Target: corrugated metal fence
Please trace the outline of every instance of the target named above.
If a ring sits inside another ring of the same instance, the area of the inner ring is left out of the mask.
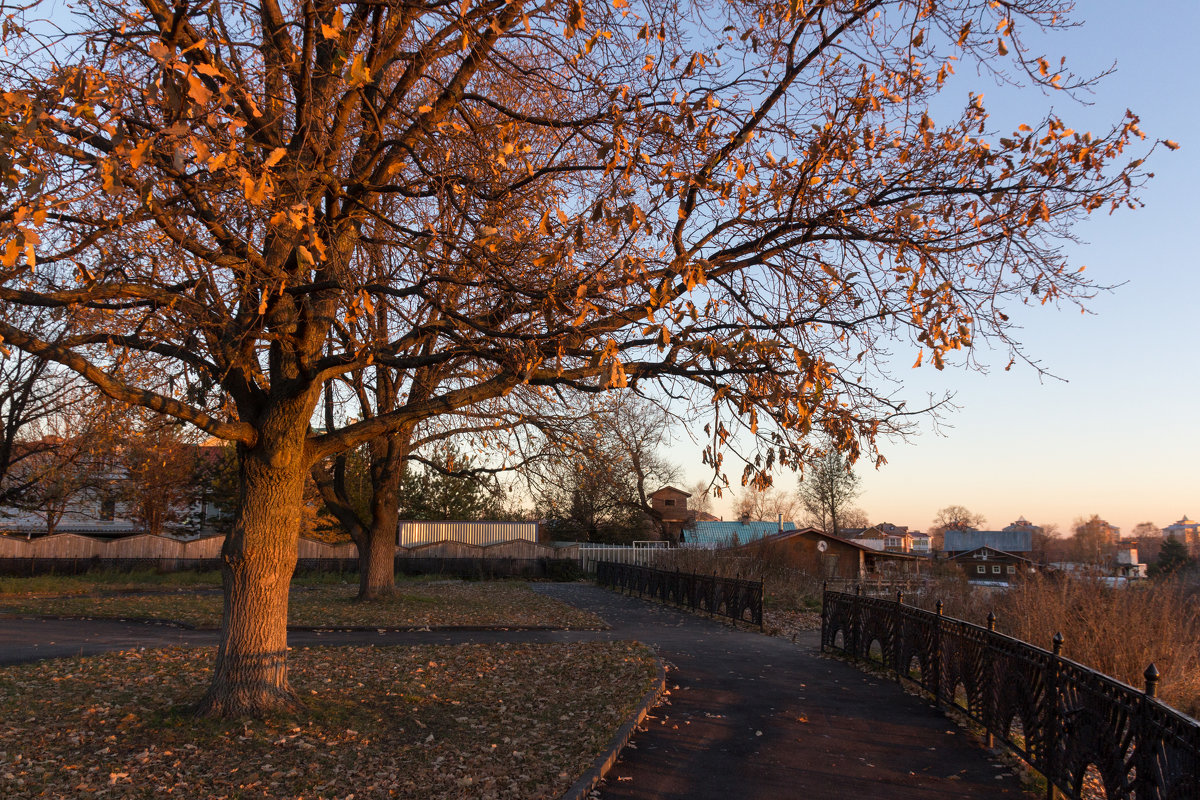
[[[500,543],[519,540],[536,543],[538,539],[538,522],[458,521],[401,521],[398,525],[398,546],[409,548],[440,542],[452,542],[483,547]]]

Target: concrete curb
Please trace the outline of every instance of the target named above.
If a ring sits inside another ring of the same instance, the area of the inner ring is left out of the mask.
[[[561,796],[561,800],[586,800],[590,792],[607,774],[615,764],[622,750],[653,707],[660,701],[666,690],[666,670],[661,658],[656,657],[658,672],[653,685],[646,693],[631,718],[620,727],[609,742],[604,752],[595,759],[591,767]]]

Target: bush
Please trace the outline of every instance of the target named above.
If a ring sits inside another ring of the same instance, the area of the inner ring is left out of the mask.
[[[587,577],[577,561],[573,559],[547,559],[545,565],[545,575],[548,580],[559,582],[572,582]]]

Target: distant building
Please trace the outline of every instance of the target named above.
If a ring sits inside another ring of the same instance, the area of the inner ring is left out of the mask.
[[[1185,514],[1180,520],[1162,529],[1163,540],[1174,539],[1181,542],[1187,547],[1189,555],[1193,557],[1200,556],[1200,523],[1192,520]]]
[[[885,522],[864,529],[847,538],[874,550],[897,553],[916,553],[925,555],[929,553],[930,537],[924,533],[910,532],[907,526],[899,526]]]
[[[1029,559],[1015,553],[1001,550],[986,545],[956,554],[951,560],[960,566],[969,583],[986,586],[1008,586],[1022,575],[1038,572],[1037,565]]]
[[[651,513],[661,526],[666,538],[672,541],[680,541],[680,536],[685,527],[695,519],[695,512],[688,510],[688,499],[692,494],[671,486],[664,486],[649,495]]]
[[[781,558],[791,565],[811,574],[833,579],[858,580],[869,577],[892,577],[919,574],[927,563],[926,559],[911,554],[886,552],[867,547],[857,541],[830,535],[812,527],[801,529],[788,529],[763,536],[758,541],[742,546],[751,552],[769,554],[771,558]]]
[[[1033,530],[1009,530],[1000,531],[946,530],[943,551],[952,557],[981,548],[987,548],[1008,553],[1024,555],[1033,552]]]
[[[909,534],[912,538],[911,549],[912,554],[927,556],[931,554],[932,550],[932,536],[926,533],[918,531],[910,531]]]
[[[1116,577],[1121,577],[1131,580],[1147,578],[1147,565],[1139,562],[1137,540],[1123,540],[1117,544],[1116,561],[1113,569]]]
[[[1001,529],[1006,532],[1013,532],[1011,531],[1023,532],[1027,531],[1033,534],[1039,534],[1044,532],[1043,528],[1032,523],[1022,516],[1016,521]]]

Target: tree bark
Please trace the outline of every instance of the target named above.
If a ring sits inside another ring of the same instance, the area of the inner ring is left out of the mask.
[[[241,452],[241,494],[236,520],[222,548],[224,601],[220,644],[211,685],[198,707],[198,715],[224,718],[261,717],[278,712],[294,712],[301,707],[287,681],[287,611],[290,580],[295,569],[305,475],[303,435],[294,435]]]
[[[358,600],[371,600],[390,593],[395,589],[394,564],[398,520],[400,488],[411,447],[412,427],[406,426],[398,432],[372,444],[372,494],[371,505],[372,521],[366,533],[366,541],[359,545],[360,571],[360,587]]]

